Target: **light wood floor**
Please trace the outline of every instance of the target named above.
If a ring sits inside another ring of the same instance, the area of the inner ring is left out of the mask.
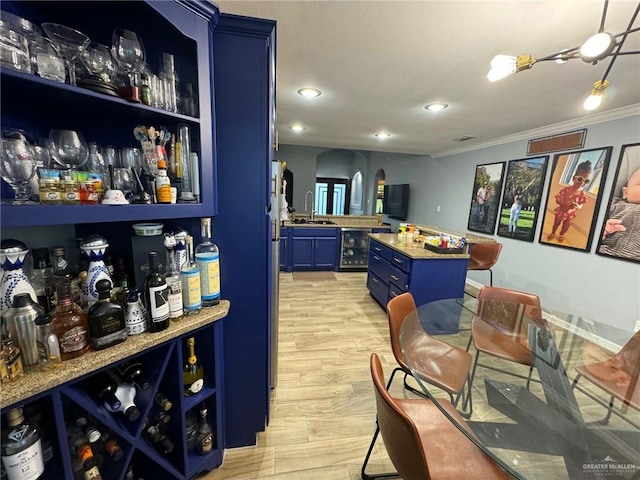
[[[375,405],[369,369],[369,355],[375,351],[381,358],[387,379],[396,364],[390,346],[386,314],[369,295],[366,286],[366,273],[335,273],[337,280],[294,280],[291,273],[280,273],[280,326],[278,387],[272,393],[271,420],[267,430],[257,435],[257,446],[226,450],[223,466],[201,477],[210,480],[359,480],[361,466],[375,427]],[[395,471],[379,438],[367,470],[369,473]],[[562,460],[548,463],[548,479],[566,477]],[[603,415],[604,410],[587,399],[585,411],[591,420]],[[391,389],[392,396],[411,397],[397,377]],[[474,410],[474,417],[482,418],[493,413]],[[540,458],[523,456],[523,462],[541,462]],[[431,393],[440,396],[437,389]]]

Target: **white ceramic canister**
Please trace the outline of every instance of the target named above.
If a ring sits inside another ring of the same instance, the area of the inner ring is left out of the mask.
[[[3,313],[9,309],[12,305],[14,296],[20,293],[28,293],[35,302],[37,302],[37,296],[27,276],[23,271],[23,266],[26,255],[29,251],[24,243],[18,240],[7,239],[2,241],[0,248],[0,264],[2,268],[2,278],[0,286],[0,312]]]
[[[104,255],[106,250],[109,245],[104,237],[97,235],[92,235],[84,239],[80,247],[90,261],[87,277],[83,291],[88,308],[98,300],[98,293],[96,289],[97,282],[102,279],[107,279],[113,284],[110,274],[103,260]]]

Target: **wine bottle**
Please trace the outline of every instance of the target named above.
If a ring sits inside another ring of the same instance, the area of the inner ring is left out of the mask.
[[[95,457],[89,441],[81,427],[75,427],[68,428],[69,445],[75,457],[80,461],[81,469],[84,473],[84,478],[101,480],[102,478],[98,465],[98,461]]]
[[[181,275],[183,298],[183,307],[186,314],[191,314],[199,312],[202,306],[201,299],[201,280],[199,267],[195,260],[193,244],[193,237],[187,234],[185,238],[186,259],[181,268]]]
[[[189,396],[194,395],[201,391],[204,385],[204,370],[201,363],[199,362],[195,353],[195,341],[194,337],[190,337],[187,341],[188,351],[188,356],[183,369],[183,376],[184,392],[185,396]]]
[[[148,313],[149,311],[149,332],[155,332],[163,331],[169,327],[169,309],[167,284],[165,280],[159,272],[157,256],[156,251],[149,252],[149,264],[150,272],[145,281],[145,294]]]
[[[138,360],[131,360],[118,365],[116,368],[122,382],[132,384],[142,391],[146,390],[150,388],[150,384],[145,378],[143,372],[142,363]]]
[[[113,378],[113,376],[103,372],[92,377],[89,386],[90,393],[97,401],[101,402],[111,411],[117,411],[121,406],[121,401],[116,397],[117,385],[117,379]]]
[[[174,449],[174,444],[161,430],[157,424],[146,422],[142,432],[145,439],[160,453],[164,455],[171,453]]]
[[[126,340],[128,336],[126,328],[124,308],[117,302],[111,300],[111,282],[107,279],[101,279],[96,282],[96,289],[98,293],[98,301],[89,307],[88,313],[89,331],[92,347],[97,350],[103,349],[117,344]]]
[[[41,441],[38,429],[30,423],[25,421],[22,408],[18,407],[7,411],[7,420],[8,428],[2,433],[1,446],[1,459],[9,479],[11,480],[25,478],[39,478],[44,472],[44,465]]]
[[[206,455],[212,450],[213,444],[213,430],[211,424],[209,424],[207,417],[208,412],[205,404],[203,403],[199,413],[199,420],[197,430],[196,453],[200,455]]]
[[[134,422],[140,417],[140,411],[135,404],[136,389],[134,385],[125,383],[118,383],[116,389],[115,396],[120,402],[120,408],[113,408],[107,403],[104,404],[107,409],[113,413],[121,412],[126,416],[129,421]]]
[[[174,235],[165,235],[165,239],[164,244],[166,248],[166,262],[167,266],[164,278],[167,284],[168,291],[169,313],[170,320],[179,320],[183,315],[183,300],[181,276],[177,264],[175,248],[176,242]]]
[[[220,303],[220,277],[219,250],[216,244],[212,242],[211,233],[211,218],[201,218],[201,234],[202,240],[195,250],[196,261],[200,270],[201,280],[201,292],[202,306],[207,307],[214,306]]]
[[[156,404],[161,410],[166,412],[170,410],[171,409],[173,405],[171,401],[161,392],[160,391],[156,393],[155,399],[154,399]]]

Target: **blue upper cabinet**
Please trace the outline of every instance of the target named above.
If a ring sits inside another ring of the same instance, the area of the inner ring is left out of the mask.
[[[200,180],[201,202],[196,204],[107,206],[101,205],[58,206],[51,205],[1,206],[2,227],[89,223],[214,216],[218,213],[216,181],[216,157],[213,84],[210,67],[213,51],[213,30],[219,18],[218,8],[210,1],[128,1],[106,2],[84,1],[60,2],[2,1],[1,9],[21,16],[39,25],[44,22],[60,23],[82,31],[94,41],[110,46],[114,28],[124,28],[139,33],[145,46],[147,62],[154,73],[159,72],[161,52],[173,53],[182,92],[187,84],[192,84],[197,95],[197,113],[191,116],[129,102],[124,99],[6,69],[0,69],[2,88],[0,92],[2,130],[14,128],[30,132],[36,138],[46,138],[51,128],[77,130],[82,132],[87,142],[97,142],[100,146],[139,147],[139,142],[134,138],[133,129],[138,125],[165,127],[173,133],[180,122],[190,126],[192,152],[197,152],[200,162]]]

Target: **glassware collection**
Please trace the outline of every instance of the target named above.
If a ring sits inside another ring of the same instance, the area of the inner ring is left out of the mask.
[[[0,264],[2,268],[0,296],[2,350],[0,354],[0,368],[2,383],[18,380],[26,371],[55,369],[64,361],[80,357],[90,350],[101,350],[126,341],[129,336],[166,330],[172,321],[180,321],[204,307],[218,305],[220,298],[219,250],[211,238],[211,218],[201,218],[201,241],[194,250],[192,236],[184,230],[163,234],[167,260],[162,272],[158,265],[161,252],[149,251],[149,271],[144,283],[144,290],[140,293],[129,279],[124,258],[117,258],[114,266],[107,252],[109,244],[106,238],[95,234],[78,240],[79,252],[77,267],[72,267],[62,247],[42,248],[32,251],[33,267],[29,275],[22,269],[30,249],[19,240],[3,239],[0,245]],[[185,356],[185,395],[193,395],[199,392],[205,380],[202,366],[198,360],[192,344]]]

